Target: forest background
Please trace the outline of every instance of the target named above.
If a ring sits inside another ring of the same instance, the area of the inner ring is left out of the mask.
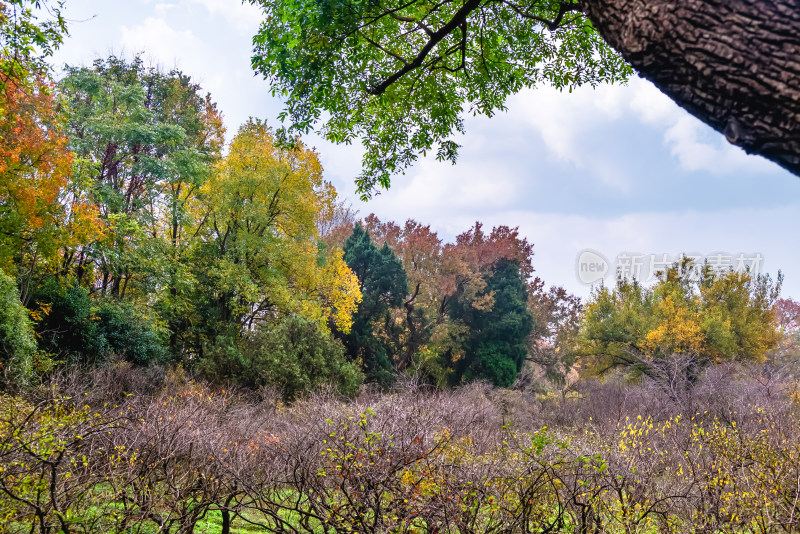
[[[595,289],[585,301],[535,276],[534,245],[516,227],[471,223],[447,240],[424,222],[361,217],[326,178],[318,153],[298,138],[288,147],[264,121],[250,118],[229,134],[215,98],[179,68],[165,70],[137,56],[110,55],[54,73],[49,62],[68,25],[53,3],[42,20],[21,1],[3,3],[0,247],[0,340],[3,388],[0,452],[5,460],[0,506],[11,531],[190,531],[213,519],[227,533],[233,520],[271,529],[318,531],[331,521],[338,529],[373,532],[447,528],[452,531],[529,530],[649,529],[732,528],[766,531],[795,529],[800,461],[796,415],[800,304],[780,295],[784,277],[728,271],[679,259],[646,285],[626,278]]]

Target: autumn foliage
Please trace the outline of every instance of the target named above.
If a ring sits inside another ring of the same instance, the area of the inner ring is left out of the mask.
[[[533,245],[517,228],[502,225],[488,229],[479,221],[449,242],[428,225],[412,219],[400,224],[369,215],[359,221],[325,178],[318,154],[297,138],[288,142],[263,121],[250,118],[226,144],[222,114],[209,94],[179,68],[166,72],[134,59],[111,56],[84,67],[68,67],[56,85],[34,68],[15,70],[4,85],[0,158],[0,268],[14,277],[37,334],[37,367],[44,375],[60,365],[104,365],[119,358],[140,365],[178,365],[211,381],[282,389],[285,399],[296,399],[326,384],[352,395],[361,379],[386,389],[406,377],[438,388],[484,380],[501,387],[566,392],[575,381],[576,369],[588,372],[626,365],[634,376],[662,377],[664,366],[683,369],[734,360],[763,360],[782,338],[771,310],[779,288],[764,280],[726,274],[690,281],[684,275],[695,266],[676,265],[652,289],[622,281],[616,290],[600,289],[587,304],[534,276]],[[38,28],[29,25],[28,54],[34,53]],[[40,34],[56,39],[59,17]],[[296,334],[298,350],[278,341]],[[695,369],[683,374],[691,383]]]
[[[83,533],[215,532],[504,533],[797,532],[800,512],[799,304],[779,297],[782,278],[712,270],[684,259],[662,272],[651,287],[621,277],[614,287],[598,287],[586,302],[534,276],[534,246],[516,227],[473,225],[449,241],[421,221],[391,222],[371,214],[359,220],[326,178],[317,151],[252,117],[227,142],[223,116],[211,96],[185,72],[148,66],[140,57],[97,59],[91,66],[68,67],[58,83],[49,80],[45,59],[60,42],[65,27],[60,2],[0,0],[0,456],[0,532]],[[40,22],[32,7],[50,7],[53,20]]]
[[[660,374],[659,368],[676,358],[683,357],[702,365],[736,360],[762,362],[778,344],[780,337],[773,309],[780,289],[781,279],[774,282],[768,277],[735,272],[715,273],[708,267],[695,265],[687,260],[678,263],[663,272],[654,286],[646,287],[635,281],[620,279],[615,288],[599,288],[586,306],[578,348],[587,367],[600,372],[617,367],[624,367],[634,372],[655,376]],[[692,366],[679,365],[691,380]]]
[[[42,76],[37,76],[27,83],[11,79],[6,82],[1,98],[0,133],[0,195],[3,199],[2,208],[2,237],[0,241],[0,266],[9,272],[18,273],[18,266],[30,267],[41,262],[51,269],[57,269],[59,252],[74,239],[89,239],[96,228],[94,209],[73,196],[70,188],[73,154],[67,148],[68,138],[63,126],[63,118],[57,111],[53,85]]]

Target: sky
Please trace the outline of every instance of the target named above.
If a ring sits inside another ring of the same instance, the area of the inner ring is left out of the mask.
[[[527,90],[509,99],[507,112],[468,119],[457,165],[422,159],[404,175],[394,177],[391,188],[363,204],[355,194],[354,178],[359,174],[361,154],[359,146],[336,146],[312,136],[306,140],[319,151],[327,178],[363,217],[370,213],[400,223],[410,218],[431,226],[446,241],[480,221],[488,228],[497,225],[516,227],[534,246],[534,273],[550,285],[560,285],[581,297],[588,297],[592,283],[613,282],[615,272],[637,275],[646,282],[661,263],[686,254],[721,266],[748,267],[754,272],[784,275],[783,296],[800,298],[800,249],[794,233],[800,225],[800,179],[761,157],[749,156],[682,110],[648,82],[635,76],[626,86],[605,86],[560,93],[548,87]],[[270,95],[269,84],[250,70],[251,40],[262,18],[258,8],[235,0],[66,0],[70,34],[54,59],[57,74],[61,65],[90,65],[93,60],[113,54],[130,57],[137,53],[165,70],[178,67],[209,91],[223,113],[230,137],[250,115],[277,125],[282,103]]]

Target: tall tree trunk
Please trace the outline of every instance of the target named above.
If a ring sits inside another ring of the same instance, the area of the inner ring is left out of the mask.
[[[800,174],[800,0],[584,0],[585,11],[600,33],[637,71],[690,113],[726,136],[727,140],[750,153],[760,154],[796,174]]]

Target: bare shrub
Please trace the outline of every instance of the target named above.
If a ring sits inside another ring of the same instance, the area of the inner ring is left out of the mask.
[[[44,391],[39,405],[4,396],[0,430],[0,456],[7,476],[0,481],[0,513],[33,532],[198,532],[209,528],[211,512],[222,514],[222,534],[247,526],[273,532],[611,532],[796,532],[800,489],[800,426],[790,380],[769,369],[728,365],[713,367],[696,377],[690,387],[673,389],[650,378],[631,385],[623,375],[603,381],[583,381],[564,397],[495,389],[480,383],[453,390],[438,390],[410,382],[385,393],[365,389],[357,398],[345,402],[332,390],[316,391],[287,406],[267,390],[256,394],[211,388],[175,370],[159,374],[160,388],[146,387],[151,375],[123,366],[90,373],[84,385],[67,375]],[[142,393],[115,395],[130,388]],[[54,479],[55,493],[44,491]],[[59,391],[71,391],[72,400],[60,395]]]

